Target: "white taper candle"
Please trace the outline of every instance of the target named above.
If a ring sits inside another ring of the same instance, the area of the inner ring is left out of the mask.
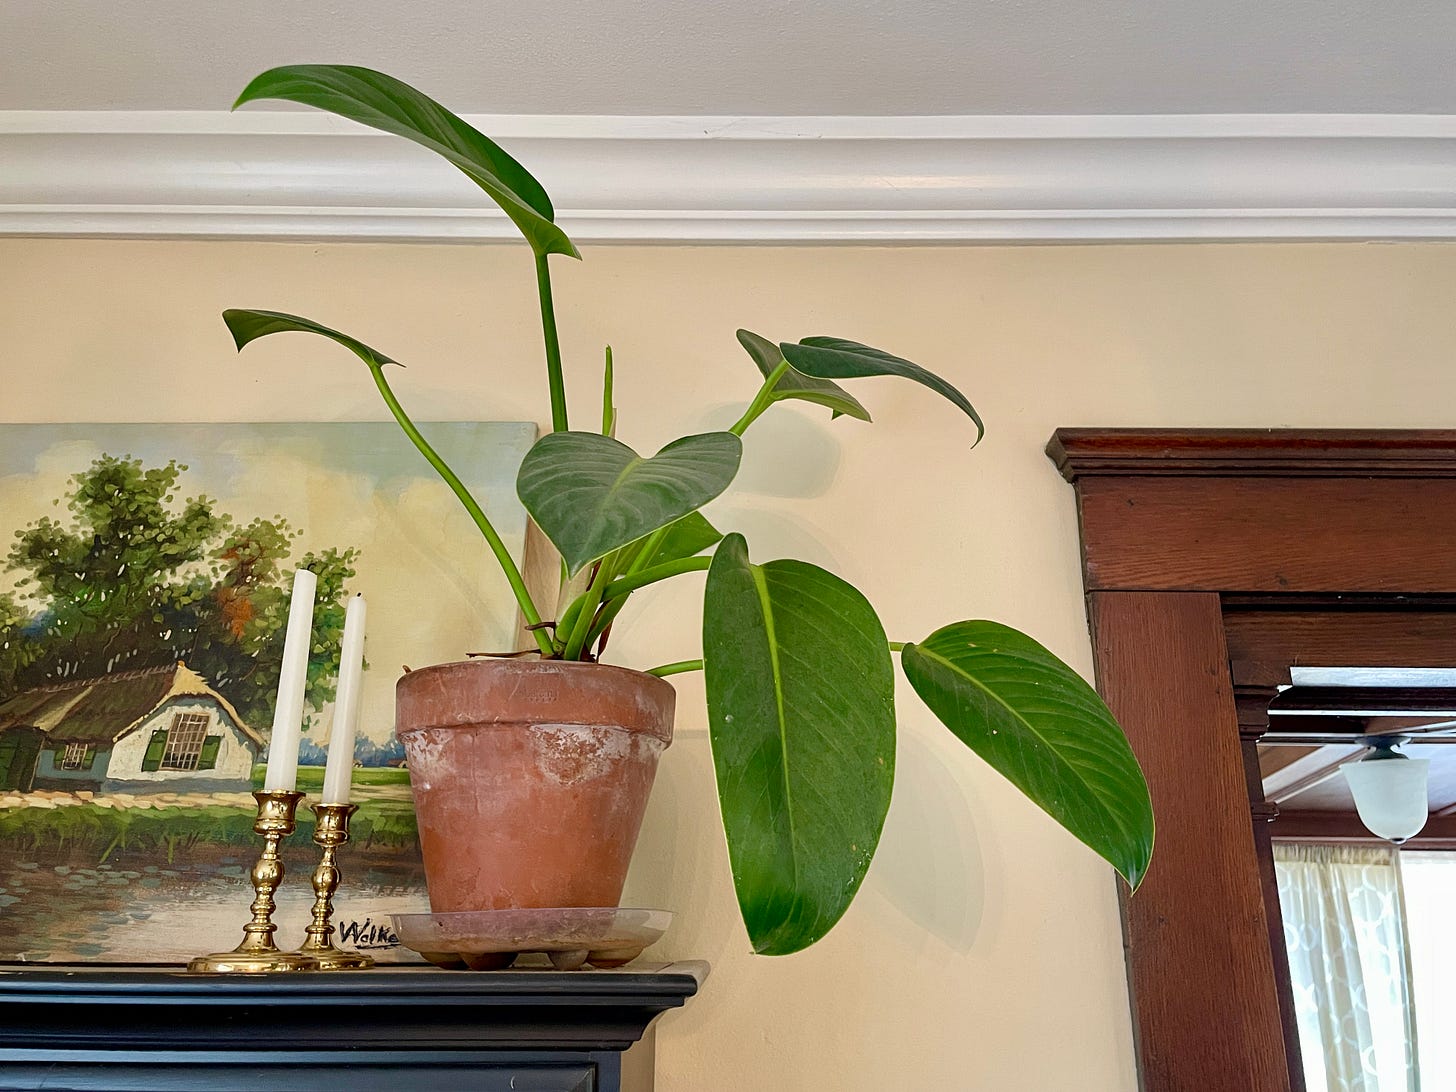
[[[296,789],[297,771],[309,653],[312,642],[312,621],[317,579],[312,571],[302,568],[295,571],[286,632],[264,788],[269,791],[290,791]]]
[[[355,595],[348,603],[342,640],[332,724],[321,800],[322,804],[345,804],[349,802],[354,760],[355,741],[360,711],[366,614],[366,604],[362,595]]]

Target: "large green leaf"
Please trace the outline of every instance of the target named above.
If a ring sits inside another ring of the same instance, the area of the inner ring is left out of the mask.
[[[775,385],[772,394],[773,400],[796,399],[811,402],[832,409],[833,416],[846,415],[866,421],[871,421],[870,413],[854,397],[830,380],[817,378],[798,372],[791,366]],[[737,331],[737,339],[754,361],[766,380],[785,359],[779,345],[748,330],[741,329]]]
[[[282,332],[300,332],[311,333],[328,338],[348,348],[373,369],[398,362],[350,336],[303,317],[279,312],[251,309],[228,309],[223,312],[223,318],[239,350],[252,341],[267,335]]]
[[[806,375],[824,379],[842,379],[881,376],[900,376],[921,384],[945,397],[970,417],[977,428],[977,443],[984,433],[984,426],[976,410],[960,391],[943,379],[913,362],[855,342],[831,337],[810,337],[795,343],[782,343],[779,347],[790,366]]]
[[[720,541],[723,536],[700,512],[692,512],[670,525],[650,557],[640,567],[645,568],[695,556]]]
[[[1153,847],[1154,821],[1147,785],[1124,734],[1098,695],[1079,675],[1031,637],[1004,625],[988,621],[963,621],[943,627],[918,644],[907,644],[902,652],[902,669],[921,698],[952,732],[1068,830],[1111,863],[1135,889],[1146,872]]]
[[[664,447],[657,455],[646,459],[615,439],[595,433],[570,431],[550,433],[538,441],[523,460],[517,479],[517,492],[524,506],[560,552],[572,575],[585,565],[691,513],[720,494],[733,481],[741,458],[741,440],[730,432],[716,432],[684,437]]]
[[[555,223],[551,201],[542,186],[525,168],[490,139],[432,99],[407,84],[383,73],[357,66],[311,64],[283,66],[265,71],[249,83],[234,104],[234,108],[254,100],[275,99],[295,102],[327,111],[376,129],[412,140],[445,158],[483,189],[518,227],[537,254],[560,253],[579,258],[578,250]]]
[[[895,756],[893,669],[884,632],[872,607],[856,589],[821,568],[791,559],[751,565],[743,536],[731,533],[717,549],[706,583],[703,646],[711,742],[724,824],[739,904],[755,952],[787,955],[821,939],[849,907],[873,856],[890,802]]]

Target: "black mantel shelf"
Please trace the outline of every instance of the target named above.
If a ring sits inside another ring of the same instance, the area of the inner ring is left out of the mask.
[[[0,967],[0,1089],[156,1090],[199,1092],[331,1089],[387,1092],[510,1089],[520,1092],[619,1092],[622,1054],[662,1011],[680,1006],[697,992],[708,970],[704,962],[680,962],[602,971],[514,970],[476,973],[409,966],[352,972],[254,976],[194,975],[159,967]]]

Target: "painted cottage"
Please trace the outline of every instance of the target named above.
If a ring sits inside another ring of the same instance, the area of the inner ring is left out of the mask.
[[[55,684],[22,692],[0,704],[0,790],[63,789],[113,792],[186,791],[245,791],[251,788],[252,770],[265,744],[264,739],[242,721],[235,708],[198,674],[181,663]]]

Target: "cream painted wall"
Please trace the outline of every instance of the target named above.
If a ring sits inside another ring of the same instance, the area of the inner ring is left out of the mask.
[[[741,489],[716,509],[719,525],[745,530],[758,560],[789,554],[831,566],[870,595],[894,639],[918,639],[942,621],[988,615],[1028,629],[1081,669],[1089,670],[1072,493],[1040,452],[1057,425],[1452,426],[1456,400],[1456,246],[1292,245],[1004,248],[592,249],[583,265],[559,262],[557,288],[572,394],[592,414],[601,344],[615,346],[622,438],[642,450],[732,417],[753,392],[755,372],[732,338],[738,324],[784,339],[828,332],[887,347],[941,372],[968,392],[989,425],[979,449],[956,411],[919,388],[880,380],[856,387],[878,423],[830,422],[822,411],[778,408],[752,429]],[[708,958],[716,968],[700,997],[659,1024],[661,1091],[942,1089],[975,1092],[1125,1092],[1136,1087],[1112,873],[956,744],[903,690],[899,780],[880,854],[853,909],[826,942],[794,958],[754,958],[737,919],[715,807],[699,679],[681,676],[678,739],[666,756],[626,898],[679,913],[659,956]],[[299,336],[257,345],[239,362],[216,313],[227,305],[295,310],[353,333],[410,365],[395,381],[418,418],[540,419],[545,409],[527,255],[521,248],[0,240],[0,331],[8,421],[205,419],[383,418],[361,366],[341,350]],[[695,588],[679,586],[644,601],[614,644],[619,661],[644,666],[697,653]]]

